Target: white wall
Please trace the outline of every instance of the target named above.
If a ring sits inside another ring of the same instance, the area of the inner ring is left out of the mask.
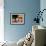
[[[3,6],[4,6],[3,0],[0,0],[0,42],[4,41],[4,10]]]

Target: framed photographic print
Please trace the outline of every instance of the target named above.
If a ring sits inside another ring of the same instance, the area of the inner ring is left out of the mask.
[[[24,24],[24,18],[25,20],[24,13],[11,13],[10,16],[10,23],[13,24]]]

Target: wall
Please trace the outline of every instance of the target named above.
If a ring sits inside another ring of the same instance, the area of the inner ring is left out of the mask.
[[[3,6],[4,6],[3,0],[0,0],[0,42],[4,41],[4,10]]]
[[[46,0],[40,0],[40,10],[43,11],[41,10],[46,9]],[[40,21],[40,25],[41,25],[45,27],[46,27],[46,12],[45,10],[42,16],[44,20],[42,21],[44,22]],[[45,44],[46,42],[46,37],[45,39]],[[46,35],[45,34],[45,36],[46,36]]]
[[[46,19],[45,21],[46,17],[46,10],[43,12],[42,18],[43,16],[43,23],[41,20],[40,25],[42,25],[46,27]],[[41,0],[40,2],[40,6],[41,12],[44,8],[45,10],[46,8],[45,4],[46,6],[46,0]]]
[[[4,0],[4,27],[5,25],[4,29],[5,27],[4,32],[4,37],[5,35],[4,39],[8,41],[17,41],[21,38],[25,36],[28,32],[32,30],[32,25],[36,24],[37,23],[33,22],[34,17],[38,16],[36,14],[34,14],[40,10],[40,0]],[[19,13],[25,13],[25,24],[23,25],[11,25],[10,22],[10,12]]]

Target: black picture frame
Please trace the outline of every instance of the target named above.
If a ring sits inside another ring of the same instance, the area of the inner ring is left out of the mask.
[[[25,14],[23,13],[10,13],[10,24],[15,25],[21,25],[25,24]]]

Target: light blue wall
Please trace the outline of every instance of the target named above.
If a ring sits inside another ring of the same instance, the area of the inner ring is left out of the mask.
[[[42,16],[43,17],[43,21],[44,22],[40,21],[40,25],[44,26],[45,28],[46,26],[46,12],[45,10]],[[40,10],[46,9],[46,0],[41,0],[40,3]],[[45,34],[45,38],[46,40],[46,36]],[[45,43],[46,45],[46,41],[45,39]]]
[[[40,1],[38,0],[4,0],[4,18],[5,16],[4,20],[4,24],[5,28],[4,34],[5,38],[4,36],[5,40],[12,41],[17,41],[21,38],[25,36],[28,32],[32,30],[32,25],[35,25],[37,23],[33,22],[34,17],[38,16],[35,14],[38,10],[39,12],[40,6]],[[11,25],[10,22],[10,12],[19,13],[25,13],[25,24],[23,25]]]
[[[43,16],[43,21],[44,22],[40,21],[40,25],[45,26],[46,28],[46,10],[43,12],[42,18]],[[40,3],[40,10],[43,11],[41,10],[46,9],[46,4],[46,0],[41,0]]]

